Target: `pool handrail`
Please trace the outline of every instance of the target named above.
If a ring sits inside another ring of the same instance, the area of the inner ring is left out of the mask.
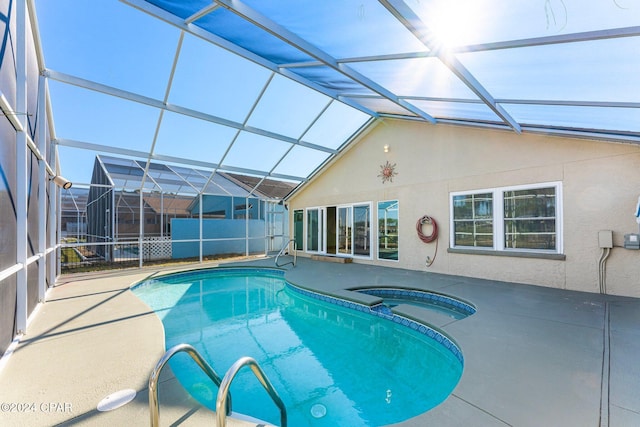
[[[280,427],[287,427],[287,419],[286,408],[284,403],[267,377],[256,361],[252,357],[245,356],[237,360],[229,369],[226,373],[219,388],[216,403],[216,418],[218,427],[226,427],[226,414],[223,408],[228,407],[229,389],[233,380],[240,369],[245,366],[249,366],[251,370],[265,389],[280,411]]]
[[[291,264],[295,267],[296,266],[297,258],[297,247],[295,239],[290,239],[282,248],[277,255],[275,259],[276,268],[277,267],[282,267],[286,265]],[[278,261],[279,257],[284,254],[285,250],[289,247],[291,242],[293,242],[293,261],[285,262],[287,263],[279,264]]]
[[[170,359],[177,353],[184,352],[188,354],[204,372],[220,389],[222,381],[219,376],[215,371],[202,357],[193,346],[183,343],[174,346],[165,352],[156,365],[150,376],[148,389],[150,414],[150,423],[151,427],[159,427],[159,411],[158,388],[158,382],[161,371]],[[226,412],[231,413],[231,395],[226,403]]]

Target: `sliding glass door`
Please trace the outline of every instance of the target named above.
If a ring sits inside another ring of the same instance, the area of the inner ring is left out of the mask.
[[[324,208],[311,208],[307,210],[307,240],[306,251],[323,253],[325,252],[324,241]]]
[[[346,207],[339,207],[337,211],[337,225],[338,247],[338,253],[348,255],[352,255],[352,250],[353,246],[352,239],[352,206]]]
[[[358,205],[332,206],[306,209],[306,240],[305,251],[333,255],[371,257],[371,204],[359,204]]]
[[[371,253],[370,248],[370,239],[371,209],[369,203],[364,205],[354,205],[353,208],[354,215],[353,222],[353,254],[361,256],[370,256]]]
[[[294,210],[294,228],[295,250],[303,250],[304,246],[303,247],[304,237],[304,214],[303,210]]]

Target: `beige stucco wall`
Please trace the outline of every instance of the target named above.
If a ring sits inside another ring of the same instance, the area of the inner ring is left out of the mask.
[[[331,206],[345,203],[372,202],[372,223],[377,224],[377,201],[399,199],[399,261],[354,260],[388,266],[594,292],[599,292],[598,264],[601,253],[598,243],[598,230],[613,230],[614,246],[606,265],[607,293],[640,297],[640,251],[622,249],[624,234],[639,232],[634,213],[640,190],[640,146],[527,134],[519,135],[513,132],[401,121],[384,119],[288,200],[289,212],[315,206]],[[449,253],[449,192],[538,183],[550,181],[562,181],[564,260]],[[416,220],[426,214],[438,221],[439,235],[436,259],[430,267],[426,267],[426,258],[435,256],[436,243],[426,244],[419,240],[415,231]],[[379,167],[387,161],[396,165],[397,174],[391,182],[382,183]],[[377,231],[372,229],[373,243],[377,241]],[[385,144],[391,147],[387,154],[382,150]]]

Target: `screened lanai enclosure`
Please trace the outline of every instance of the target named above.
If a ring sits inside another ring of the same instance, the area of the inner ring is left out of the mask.
[[[192,259],[197,260],[272,253],[280,250],[287,241],[288,217],[281,199],[295,187],[291,183],[228,173],[151,163],[145,176],[145,164],[139,161],[101,155],[96,157],[91,184],[63,190],[61,196],[61,264],[63,272],[107,266],[118,267],[142,265],[146,262]]]
[[[388,119],[490,129],[514,135],[532,134],[629,144],[640,144],[640,0],[497,0],[475,1],[427,0],[332,0],[328,1],[192,0],[0,0],[2,40],[0,76],[0,273],[0,354],[16,334],[26,331],[27,319],[63,269],[74,265],[123,262],[140,265],[154,258],[202,258],[209,255],[267,253],[294,237],[293,212],[287,212],[287,194],[294,194],[328,168],[373,128],[384,127]],[[394,239],[384,243],[389,258],[397,257]],[[346,187],[359,176],[344,176],[341,181]]]

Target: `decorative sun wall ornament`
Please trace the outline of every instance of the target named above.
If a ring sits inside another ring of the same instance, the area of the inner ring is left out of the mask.
[[[393,177],[397,175],[395,171],[396,164],[391,164],[388,160],[384,165],[380,165],[380,174],[377,176],[382,178],[382,182],[383,184],[388,181],[393,182]]]

